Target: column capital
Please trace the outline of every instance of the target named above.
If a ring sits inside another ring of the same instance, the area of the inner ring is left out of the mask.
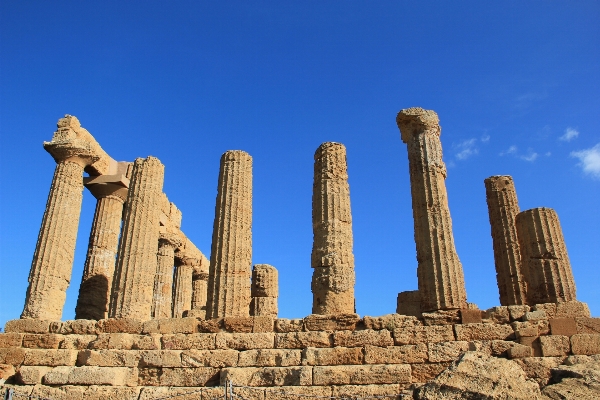
[[[174,249],[176,249],[182,245],[183,241],[179,235],[175,233],[165,232],[167,231],[161,231],[159,234],[159,245],[165,245],[170,246]]]
[[[100,157],[95,153],[90,143],[84,140],[75,138],[75,139],[60,140],[42,143],[46,151],[48,151],[57,163],[66,162],[75,162],[83,168],[94,163],[99,160]]]
[[[397,125],[401,133],[401,138],[404,143],[408,143],[412,136],[428,131],[437,135],[438,137],[441,133],[441,128],[439,124],[439,116],[432,110],[428,110],[418,107],[414,107],[412,108],[404,109],[399,112],[396,119]]]
[[[94,196],[97,199],[108,197],[114,197],[119,199],[124,203],[126,200],[130,181],[124,174],[117,174],[115,175],[105,175],[84,177],[84,185]]]

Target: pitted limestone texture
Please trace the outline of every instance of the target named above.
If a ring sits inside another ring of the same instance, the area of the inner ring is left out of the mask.
[[[520,250],[515,222],[516,215],[520,212],[514,183],[512,177],[506,176],[493,176],[484,180],[493,245],[496,273],[501,305],[505,306],[512,305],[522,305],[527,304],[526,287],[522,271]]]
[[[250,315],[255,316],[262,316],[277,317],[278,311],[278,272],[276,268],[267,264],[258,264],[254,266],[252,273],[252,281],[251,290],[252,300],[250,306]]]
[[[190,310],[192,307],[192,283],[194,264],[190,258],[184,260],[178,259],[176,260],[176,264],[173,289],[173,318],[181,318],[184,312]]]
[[[159,198],[162,192],[164,177],[164,166],[156,157],[149,157],[145,159],[139,158],[135,161],[125,211],[117,264],[111,302],[111,317],[137,319],[143,321],[150,319],[153,300],[154,281],[157,268],[157,259],[160,222]]]
[[[244,151],[232,150],[225,153],[221,156],[213,232],[207,298],[207,318],[214,318],[234,316],[248,317],[251,298],[251,290],[250,286],[251,278],[252,238],[251,230],[252,220],[252,157]]]
[[[187,299],[186,306],[180,306],[181,312],[188,316],[192,316],[204,319],[206,316],[207,290],[209,267],[209,261],[199,249],[186,237],[184,237],[182,244],[177,250],[175,254],[176,262],[182,264],[192,265],[191,286],[191,308],[187,308]]]
[[[321,145],[315,153],[313,193],[313,246],[311,258],[311,265],[314,269],[311,287],[313,294],[313,314],[343,314],[354,313],[355,309],[354,288],[355,281],[352,224],[348,179],[346,149],[341,143],[327,142]]]
[[[152,318],[159,319],[171,318],[173,310],[173,280],[175,264],[175,249],[180,246],[182,241],[178,235],[174,234],[160,232],[157,259],[157,268],[154,283],[152,311]]]
[[[544,303],[561,302],[576,300],[576,289],[569,259],[562,231],[558,217],[555,211],[549,208],[535,208],[519,213],[516,217],[516,224],[524,275],[527,283],[527,291],[528,303],[531,305]]]
[[[423,312],[438,310],[466,308],[466,294],[463,270],[455,248],[445,180],[447,173],[442,157],[442,148],[440,140],[441,129],[438,116],[434,111],[420,108],[409,108],[400,111],[397,116],[397,122],[403,142],[407,144],[408,152],[417,260],[418,289],[421,297],[421,308]]]

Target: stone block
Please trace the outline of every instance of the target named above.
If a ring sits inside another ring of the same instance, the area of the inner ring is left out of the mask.
[[[137,387],[122,387],[100,386],[91,386],[86,388],[85,392],[83,394],[83,400],[138,400],[141,388]],[[182,400],[180,397],[176,400]]]
[[[441,325],[439,326],[416,326],[411,329],[397,329],[393,331],[394,340],[396,345],[414,344],[421,343],[430,343],[451,341],[455,340],[455,336],[453,328],[451,325]]]
[[[37,399],[41,398],[45,399],[60,400],[84,400],[84,395],[86,388],[82,386],[70,386],[54,387],[43,385],[36,385],[31,392],[32,398]]]
[[[295,349],[260,349],[256,350],[250,350],[239,352],[238,367],[247,367],[276,367],[299,366],[302,364],[302,351]]]
[[[200,386],[213,386],[218,383],[219,377],[219,368],[204,367],[188,368],[161,368],[158,380],[159,386],[191,386],[195,387]],[[140,374],[138,384],[143,385],[152,386],[153,378],[147,384],[144,378],[146,374],[141,372],[150,369],[140,369]]]
[[[15,368],[13,365],[5,364],[0,364],[0,382],[4,382],[14,376],[16,372]]]
[[[536,304],[532,307],[532,311],[543,311],[548,319],[553,318],[554,318],[556,313],[557,305],[556,303],[543,303],[541,304]]]
[[[546,311],[542,310],[537,310],[535,311],[526,312],[522,319],[524,320],[522,321],[532,321],[545,320],[549,319],[547,314]]]
[[[481,340],[507,340],[514,339],[514,332],[510,325],[474,323],[475,324],[455,325],[454,328],[456,335],[456,340],[462,341]]]
[[[265,388],[265,400],[293,400],[317,398],[328,398],[332,396],[332,386],[282,386],[284,387],[270,388]]]
[[[16,379],[20,384],[29,385],[34,385],[41,384],[43,379],[44,375],[53,369],[52,367],[42,366],[21,366],[17,375],[16,374]]]
[[[415,317],[411,316],[396,314],[388,314],[381,316],[377,317],[373,317],[365,316],[363,319],[363,324],[366,329],[377,330],[381,330],[386,329],[390,331],[401,328],[411,328],[415,326],[419,326],[423,324]]]
[[[469,341],[469,351],[476,351],[484,353],[488,355],[499,357],[508,357],[508,350],[513,347],[520,345],[512,341],[494,340],[484,340],[482,341]]]
[[[507,307],[509,313],[510,321],[520,321],[525,314],[530,311],[530,307],[527,305],[511,305]]]
[[[8,348],[13,347],[21,347],[22,345],[22,339],[24,335],[19,333],[0,333],[0,349]]]
[[[453,361],[457,359],[461,354],[469,350],[469,343],[465,341],[455,341],[451,342],[428,343],[428,358],[430,362],[440,362]]]
[[[439,373],[446,369],[452,363],[448,362],[444,362],[442,363],[425,363],[413,364],[411,365],[412,373],[412,382],[424,383],[429,381],[436,377]]]
[[[98,367],[86,366],[78,367],[60,366],[54,368],[45,374],[43,380],[44,384],[49,385],[100,385],[123,386],[136,386],[136,373],[134,369],[122,367]]]
[[[83,350],[88,348],[91,342],[95,341],[98,337],[95,335],[77,335],[64,335],[64,339],[62,341],[59,345],[59,349],[66,349]]]
[[[551,335],[556,335],[571,336],[577,333],[577,324],[574,318],[554,318],[549,320],[549,324],[550,330]]]
[[[313,367],[301,366],[299,367],[269,367],[255,368],[251,367],[239,368],[225,368],[221,370],[220,379],[220,384],[224,386],[228,380],[234,382],[238,385],[249,386],[309,386],[313,385],[313,378],[312,373]]]
[[[422,363],[428,361],[428,349],[426,344],[421,343],[414,345],[406,345],[385,347],[371,346],[369,345],[365,346],[365,364],[405,364]]]
[[[251,333],[253,330],[253,323],[254,325],[253,317],[224,317],[223,320],[224,329],[228,332],[235,333]]]
[[[367,345],[381,346],[382,347],[394,345],[394,341],[389,330],[374,330],[366,329],[368,330],[350,331],[338,331],[333,334],[334,345],[344,347],[361,347]]]
[[[538,321],[515,322],[511,323],[512,328],[516,332],[526,328],[532,327],[536,327],[539,335],[546,335],[550,333],[549,322],[548,320],[536,320]]]
[[[68,335],[96,335],[103,332],[98,328],[98,321],[90,320],[79,319],[77,320],[70,320],[62,322],[52,322],[50,325],[50,332],[59,334]]]
[[[215,318],[217,319],[199,320],[198,323],[198,331],[201,333],[217,333],[223,330],[223,318]]]
[[[460,324],[461,322],[460,310],[441,310],[432,312],[422,313],[423,320],[425,325],[429,326],[438,325],[447,325]]]
[[[151,386],[142,387],[138,398],[134,400],[144,400],[167,399],[172,398],[175,400],[210,400],[224,397],[225,389],[221,387],[210,388],[202,387],[173,387]]]
[[[462,309],[460,311],[461,323],[463,324],[482,323],[482,312],[483,311],[479,310]]]
[[[185,318],[152,319],[143,323],[142,332],[144,334],[158,333],[163,334],[189,334],[198,332],[198,319],[191,317],[187,317]]]
[[[401,390],[407,385],[403,384],[383,384],[381,385],[355,385],[333,386],[333,394],[334,398],[349,399],[378,398],[394,400],[403,398],[400,396]]]
[[[552,357],[567,356],[570,352],[570,341],[568,336],[556,335],[550,335],[548,336],[540,336],[540,341],[542,356],[547,357]]]
[[[582,317],[587,318],[592,317],[587,303],[582,302],[578,301],[568,301],[566,302],[557,303],[556,307],[556,311],[555,318],[571,318]]]
[[[352,330],[356,329],[356,325],[360,322],[360,317],[356,314],[344,314],[328,315],[312,314],[304,318],[304,326],[307,331],[329,331]]]
[[[518,339],[519,344],[531,347],[533,353],[533,357],[542,357],[541,344],[539,338],[540,337],[522,337]]]
[[[8,384],[4,383],[2,386],[3,389],[12,389],[14,394],[18,395],[13,397],[15,397],[20,396],[25,398],[29,398],[34,387],[32,386],[27,386]]]
[[[362,364],[364,359],[363,351],[361,347],[354,347],[350,348],[342,347],[336,347],[334,348],[307,348],[302,351],[302,361],[303,365],[317,365],[322,366],[345,365]]]
[[[77,362],[77,366],[118,367],[137,367],[140,359],[140,351],[132,350],[83,350],[78,353]]]
[[[533,349],[529,346],[522,345],[518,344],[517,344],[509,349],[508,348],[507,354],[509,359],[517,359],[521,358],[532,357],[533,355]]]
[[[120,333],[137,334],[141,334],[143,330],[143,323],[137,320],[125,318],[110,318],[108,319],[102,319],[97,322],[98,328],[98,332],[109,333]]]
[[[406,291],[398,293],[397,300],[397,306],[396,310],[397,314],[416,317],[421,319],[421,300],[420,295],[418,290],[411,291]]]
[[[234,367],[238,365],[238,355],[240,353],[236,350],[196,350],[192,349],[181,352],[181,361],[183,367],[212,367],[217,368],[230,367]]]
[[[527,357],[529,358],[514,359],[513,361],[517,363],[524,371],[529,379],[533,379],[542,387],[548,384],[551,378],[551,369],[555,368],[562,363],[563,357]]]
[[[50,349],[29,349],[25,351],[25,356],[23,361],[23,365],[34,366],[74,366],[76,363],[78,351],[74,350]]]
[[[161,339],[162,348],[166,350],[183,350],[194,349],[211,350],[216,349],[216,333],[197,333],[195,334],[185,334],[163,335]]]
[[[25,354],[26,350],[21,348],[0,348],[0,364],[6,364],[16,366],[20,365],[24,362]]]
[[[4,331],[6,333],[34,333],[38,334],[49,333],[49,326],[52,321],[35,319],[18,319],[16,320],[11,320],[6,323]]]
[[[379,384],[407,383],[411,381],[411,367],[407,364],[395,364],[393,365],[355,365],[333,366],[317,366],[313,367],[313,385],[356,385]]]
[[[571,344],[571,350],[574,355],[591,355],[600,354],[600,334],[577,334],[570,337]]]
[[[123,333],[105,333],[103,334],[99,334],[97,339],[89,344],[89,348],[96,349],[139,350],[158,350],[161,348],[160,339],[160,335],[142,335]]]
[[[274,333],[226,333],[222,332],[216,334],[216,349],[234,349],[238,350],[261,349],[270,349],[274,348]]]
[[[312,332],[301,332],[279,333],[275,334],[275,347],[279,349],[285,348],[294,349],[303,349],[309,347],[333,347],[333,336],[330,332],[314,331]]]
[[[578,317],[580,318],[575,318],[576,322],[577,329],[577,333],[586,333],[591,334],[600,333],[600,318],[588,318]]]
[[[182,367],[181,354],[181,350],[148,350],[144,351],[139,351],[140,359],[139,366],[143,368],[154,367],[158,367],[173,368]]]
[[[274,325],[275,318],[268,316],[255,316],[253,319],[253,333],[271,333],[275,331]]]
[[[485,311],[485,315],[484,318],[489,320],[494,323],[499,324],[508,324],[510,321],[510,316],[508,306],[496,306],[498,307],[493,307]],[[465,323],[463,320],[463,324]]]
[[[58,349],[60,344],[65,336],[56,334],[23,334],[23,342],[22,346],[25,348],[42,349]]]
[[[275,319],[275,332],[282,333],[296,332],[300,332],[304,330],[304,324],[303,319]]]
[[[523,337],[535,337],[539,336],[538,326],[526,326],[521,328],[515,332],[515,336],[518,340],[519,339]]]

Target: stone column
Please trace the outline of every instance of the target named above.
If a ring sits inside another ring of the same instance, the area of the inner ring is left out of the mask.
[[[175,264],[175,249],[181,245],[181,240],[176,234],[160,232],[159,240],[157,262],[157,268],[154,283],[152,311],[152,318],[158,319],[171,318],[173,307],[173,280]]]
[[[252,221],[252,157],[245,152],[235,150],[225,152],[221,158],[212,242],[208,284],[207,319],[234,316],[245,317],[249,316],[252,245],[251,225]]]
[[[325,142],[316,151],[314,157],[313,209],[312,213],[313,227],[313,246],[310,265],[314,268],[311,287],[313,294],[313,303],[312,310],[313,314],[332,314],[355,313],[354,287],[355,281],[352,224],[346,155],[346,149],[341,143]]]
[[[408,152],[413,212],[418,266],[417,270],[419,291],[421,299],[421,309],[424,313],[429,311],[466,308],[466,292],[462,267],[455,249],[452,230],[452,224],[448,204],[445,180],[447,173],[442,157],[442,149],[440,139],[441,128],[437,114],[433,111],[420,108],[410,108],[399,111],[397,118],[397,124],[400,130],[402,141],[407,144]]]
[[[266,264],[258,264],[253,267],[251,291],[252,298],[250,306],[250,316],[268,316],[276,318],[278,313],[278,271],[273,266]]]
[[[559,220],[555,210],[548,208],[535,208],[516,214],[516,225],[525,279],[527,283],[527,298],[530,305],[555,302],[563,302],[576,300],[576,290],[571,268]]]
[[[511,176],[493,176],[484,180],[486,190],[486,194],[494,253],[495,265],[500,298],[500,302],[502,306],[527,304],[525,282],[522,274],[521,259],[515,222],[515,217],[520,212],[513,180]]]
[[[173,307],[172,314],[173,318],[181,318],[185,311],[191,310],[192,306],[192,279],[194,267],[197,263],[197,259],[185,258],[183,259],[176,259],[176,264],[173,291]]]
[[[192,316],[204,319],[206,316],[207,294],[208,280],[209,275],[208,270],[208,263],[202,263],[194,268],[192,276],[192,298],[191,313],[188,313],[188,316]]]
[[[52,141],[44,143],[44,148],[53,156],[57,163],[44,214],[28,279],[29,283],[23,312],[20,317],[50,320],[60,320],[66,298],[66,291],[70,282],[83,194],[83,176],[84,168],[98,160],[89,142],[77,137],[73,131],[75,120],[65,117],[59,121],[57,130]]]
[[[149,157],[145,159],[139,158],[135,160],[124,216],[122,233],[119,246],[119,251],[112,294],[111,311],[111,317],[118,318],[129,318],[144,321],[150,319],[153,300],[153,294],[154,280],[157,268],[157,259],[159,236],[159,223],[160,211],[158,205],[162,191],[164,176],[164,167],[156,157]]]

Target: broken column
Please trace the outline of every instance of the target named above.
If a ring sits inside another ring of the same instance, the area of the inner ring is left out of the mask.
[[[515,217],[520,212],[513,180],[511,176],[493,176],[484,180],[486,190],[486,194],[494,253],[495,266],[500,297],[500,304],[503,306],[527,304],[525,283],[522,273],[521,258],[515,222]]]
[[[555,302],[563,302],[576,300],[576,290],[573,276],[559,220],[555,210],[548,208],[535,208],[516,214],[516,225],[523,267],[523,272],[527,286],[527,298],[530,305]]]
[[[178,235],[171,233],[161,232],[159,238],[157,261],[157,268],[154,280],[152,311],[151,312],[152,318],[158,319],[171,318],[173,307],[173,285],[175,262],[175,249],[181,245],[181,240]]]
[[[79,121],[74,117],[66,116],[59,120],[52,141],[44,143],[44,147],[53,157],[57,163],[39,234],[28,280],[29,284],[24,309],[20,318],[33,318],[51,320],[60,320],[66,298],[66,291],[70,282],[83,194],[83,169],[100,159],[92,144],[81,134]]]
[[[136,159],[133,168],[131,181],[123,221],[123,226],[112,294],[110,317],[118,318],[130,318],[144,321],[151,318],[151,314],[155,273],[157,269],[157,259],[159,236],[159,221],[160,213],[159,204],[164,178],[164,166],[157,158],[153,157]]]
[[[441,128],[437,114],[433,111],[420,108],[408,108],[400,111],[397,116],[397,124],[400,130],[402,141],[407,144],[417,256],[418,265],[417,270],[419,291],[421,299],[421,310],[425,312],[437,310],[458,309],[466,308],[466,294],[463,270],[455,248],[445,182],[447,172],[442,157],[442,149],[440,139]]]
[[[131,163],[123,162],[118,165],[118,171],[116,175],[103,175],[84,178],[84,183],[97,200],[89,241],[87,254],[75,312],[75,318],[97,320],[107,318],[108,314],[110,295],[115,267],[124,203],[127,197],[129,181],[126,175]]]
[[[176,259],[174,280],[173,289],[173,307],[172,314],[173,318],[182,318],[184,311],[189,311],[192,307],[192,280],[194,268],[198,261],[199,260],[185,257]]]
[[[234,150],[223,154],[221,158],[212,242],[207,297],[207,319],[234,316],[249,317],[252,244],[251,228],[252,220],[252,157],[247,153],[242,151]]]
[[[270,265],[266,264],[258,264],[253,267],[252,276],[251,294],[252,298],[250,306],[250,316],[267,316],[276,318],[278,313],[278,273],[277,269]]]
[[[311,287],[313,294],[312,314],[332,314],[355,313],[354,287],[355,281],[352,224],[347,168],[346,151],[345,147],[339,143],[327,142],[318,147],[314,157],[313,209],[312,213],[314,238],[310,265],[314,268]]]

